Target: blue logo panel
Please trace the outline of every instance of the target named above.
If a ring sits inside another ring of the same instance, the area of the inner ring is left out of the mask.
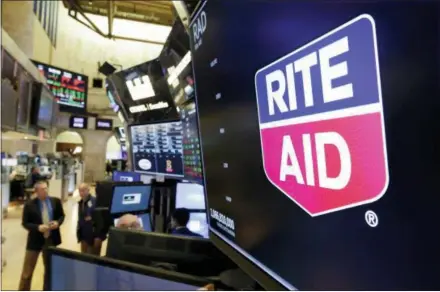
[[[362,15],[315,40],[258,71],[255,77],[256,87],[259,109],[260,124],[268,122],[277,121],[353,107],[375,103],[379,102],[378,63],[376,53],[374,20],[368,15]]]

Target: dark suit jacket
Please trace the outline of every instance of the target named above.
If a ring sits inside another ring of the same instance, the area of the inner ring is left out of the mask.
[[[22,220],[22,225],[28,232],[27,242],[26,249],[38,251],[42,249],[44,245],[45,241],[44,237],[42,233],[38,231],[38,226],[43,224],[42,219],[41,210],[38,202],[38,198],[35,198],[25,204],[23,211]],[[50,197],[52,208],[52,213],[53,217],[52,220],[58,221],[59,227],[63,223],[65,216],[62,204],[60,199],[52,197]],[[51,231],[50,237],[52,244],[56,246],[61,244],[61,237],[59,229]]]
[[[176,235],[186,236],[191,237],[203,237],[199,234],[195,233],[191,231],[186,227],[181,227],[183,228],[180,228],[172,230],[171,234]]]
[[[77,232],[77,236],[78,242],[85,241],[92,245],[94,238],[99,236],[96,233],[97,226],[93,219],[93,215],[96,203],[96,197],[90,196],[85,199],[81,199],[78,204],[78,217]],[[85,218],[88,216],[92,217],[92,220],[88,221],[85,221]]]

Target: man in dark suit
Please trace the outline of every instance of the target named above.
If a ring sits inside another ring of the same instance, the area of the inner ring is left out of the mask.
[[[171,222],[171,234],[176,235],[188,236],[193,237],[202,237],[201,235],[193,232],[187,228],[187,225],[189,221],[190,217],[190,213],[188,209],[182,208],[177,208],[172,215]]]
[[[43,252],[43,263],[46,268],[48,259],[46,253],[48,247],[53,246],[58,246],[61,242],[61,237],[59,229],[64,220],[65,215],[62,204],[60,199],[48,196],[48,187],[47,183],[43,181],[39,181],[34,186],[37,197],[26,203],[23,210],[22,221],[22,225],[28,232],[26,250],[22,272],[19,286],[19,290],[28,292],[31,288],[32,277],[40,252]],[[43,290],[48,290],[47,274],[45,272],[44,277],[44,285]]]
[[[79,187],[79,191],[81,199],[78,204],[78,212],[77,235],[78,241],[81,245],[81,252],[84,253],[94,254],[99,256],[101,250],[102,242],[105,238],[105,236],[102,236],[99,231],[99,222],[95,222],[93,214],[95,209],[96,203],[96,198],[90,195],[90,190],[88,184],[82,183]]]

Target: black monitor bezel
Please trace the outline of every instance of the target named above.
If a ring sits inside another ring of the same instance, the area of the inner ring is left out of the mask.
[[[48,283],[46,283],[49,291],[52,290],[52,272],[52,256],[54,255],[61,256],[65,258],[77,260],[89,263],[126,271],[133,273],[149,276],[180,283],[190,285],[202,287],[206,286],[210,281],[207,279],[190,275],[183,274],[175,272],[141,265],[122,261],[110,258],[76,252],[56,247],[49,247],[47,251],[48,259],[46,269]]]
[[[112,202],[110,206],[109,207],[109,211],[112,217],[117,218],[125,214],[131,214],[135,215],[143,213],[149,213],[150,211],[151,202],[152,198],[153,190],[153,185],[151,184],[147,184],[141,183],[143,184],[133,185],[114,185],[112,188]],[[114,193],[116,187],[130,187],[132,186],[148,186],[150,187],[150,191],[147,204],[146,209],[135,211],[126,212],[122,212],[112,213],[112,208]]]
[[[135,170],[133,165],[135,165],[134,160],[132,141],[132,127],[141,126],[145,126],[159,124],[171,123],[178,122],[182,123],[182,119],[166,119],[168,120],[163,120],[145,123],[133,123],[127,126],[127,131],[129,136],[128,137],[126,132],[126,141],[129,140],[130,142],[130,149],[131,163],[133,167],[133,171],[142,174],[157,176],[162,176],[165,178],[173,179],[177,179],[179,180],[184,179],[183,158],[184,155],[182,150],[182,175],[168,174],[161,173],[157,172],[152,172]]]

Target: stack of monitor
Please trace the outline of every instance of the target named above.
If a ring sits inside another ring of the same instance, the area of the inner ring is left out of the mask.
[[[114,225],[117,226],[121,216],[128,214],[132,214],[137,216],[138,222],[144,231],[152,231],[149,209],[151,190],[151,185],[115,185],[113,188],[112,200],[110,208],[110,213],[114,220]]]

